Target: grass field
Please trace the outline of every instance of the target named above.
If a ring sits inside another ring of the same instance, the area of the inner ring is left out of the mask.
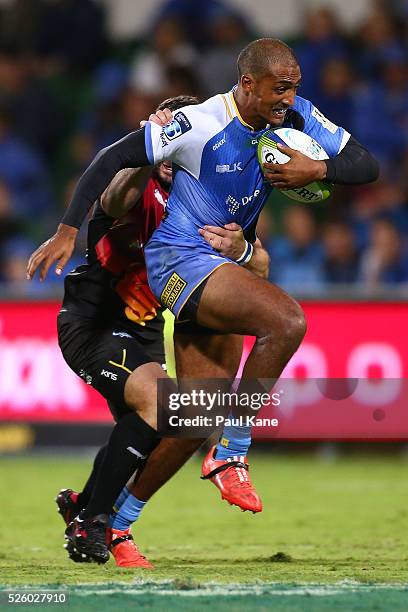
[[[0,573],[2,585],[89,585],[71,588],[71,609],[111,609],[132,603],[149,609],[199,610],[211,601],[212,610],[227,606],[230,610],[267,609],[273,604],[274,610],[408,610],[407,487],[407,463],[399,458],[345,458],[326,463],[312,456],[287,457],[252,453],[252,473],[266,509],[259,515],[243,513],[221,501],[214,485],[199,480],[199,458],[193,459],[147,506],[133,533],[140,548],[156,566],[155,572],[116,568],[112,560],[106,566],[76,565],[67,559],[63,546],[63,525],[52,500],[61,486],[80,487],[90,466],[90,459],[63,457],[2,458],[0,521],[1,531]]]

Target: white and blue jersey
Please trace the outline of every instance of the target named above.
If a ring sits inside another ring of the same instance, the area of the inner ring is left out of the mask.
[[[195,288],[218,267],[232,261],[215,252],[197,231],[205,225],[223,226],[228,223],[235,222],[242,226],[246,239],[254,242],[257,219],[272,188],[265,182],[257,158],[258,137],[266,130],[256,132],[240,116],[232,91],[212,97],[202,104],[184,107],[175,112],[173,122],[164,128],[149,122],[145,129],[145,144],[148,157],[152,165],[167,159],[173,161],[173,184],[164,220],[154,233],[145,250],[149,282],[155,296],[177,316]],[[325,118],[309,101],[297,96],[293,108],[304,119],[303,131],[318,141],[330,157],[337,155],[343,148],[350,136],[344,129],[335,125]]]

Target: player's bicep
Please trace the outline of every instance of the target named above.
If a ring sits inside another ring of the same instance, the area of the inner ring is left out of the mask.
[[[101,196],[101,205],[106,214],[114,218],[118,218],[124,215],[129,209],[134,207],[141,198],[151,175],[152,167],[147,166],[143,168],[129,168],[121,170],[114,178]]]

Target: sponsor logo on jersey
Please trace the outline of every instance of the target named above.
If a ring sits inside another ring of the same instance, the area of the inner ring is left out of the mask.
[[[102,369],[101,374],[102,375],[105,377],[109,378],[114,381],[118,380],[117,379],[117,374],[111,372],[104,369]]]
[[[231,214],[235,214],[238,210],[240,206],[240,204],[233,196],[229,195],[226,200],[226,204],[228,205],[228,212]]]
[[[192,129],[192,127],[189,121],[185,115],[181,112],[177,112],[174,117],[172,122],[168,125],[164,127],[162,132],[169,141],[173,140],[177,138],[188,131]]]
[[[79,372],[79,376],[85,380],[86,384],[91,385],[92,383],[92,376],[88,374],[82,369]]]
[[[338,126],[333,123],[328,119],[315,107],[314,107],[311,114],[320,123],[330,132],[333,134],[337,131],[338,127]]]
[[[259,195],[260,191],[259,189],[256,189],[253,194],[248,196],[244,196],[241,200],[242,205],[244,206],[251,202],[254,199]]]
[[[245,206],[250,203],[260,194],[260,190],[256,189],[253,194],[247,196],[243,196],[239,202],[234,196],[230,195],[226,198],[226,203],[228,206],[228,212],[231,214],[235,214],[241,206]]]
[[[226,137],[224,132],[223,138],[213,145],[212,150],[215,151],[219,149],[221,147],[226,143]]]
[[[228,164],[217,164],[216,167],[216,173],[232,173],[238,171],[242,171],[242,162],[240,161],[241,162],[236,162],[232,165]]]
[[[185,288],[187,284],[185,280],[181,278],[178,274],[174,272],[166,284],[163,291],[161,295],[161,302],[171,310],[178,299]]]
[[[112,332],[112,336],[118,336],[122,338],[126,337],[127,338],[131,338],[133,337],[129,334],[125,332]]]

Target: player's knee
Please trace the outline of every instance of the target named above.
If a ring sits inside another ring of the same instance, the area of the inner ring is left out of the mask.
[[[281,329],[285,343],[295,352],[304,338],[307,328],[305,316],[303,311],[299,304],[293,300],[291,307],[284,314]]]
[[[153,362],[149,362],[138,367],[127,379],[124,390],[124,399],[125,403],[131,410],[135,412],[150,425],[155,428],[157,420],[157,391],[158,379],[166,377],[159,364]]]
[[[298,303],[290,297],[280,309],[278,313],[274,308],[269,309],[269,317],[267,311],[265,318],[259,322],[259,329],[258,340],[261,342],[270,342],[276,345],[281,345],[292,354],[296,351],[302,340],[306,332],[306,320],[302,309]]]

